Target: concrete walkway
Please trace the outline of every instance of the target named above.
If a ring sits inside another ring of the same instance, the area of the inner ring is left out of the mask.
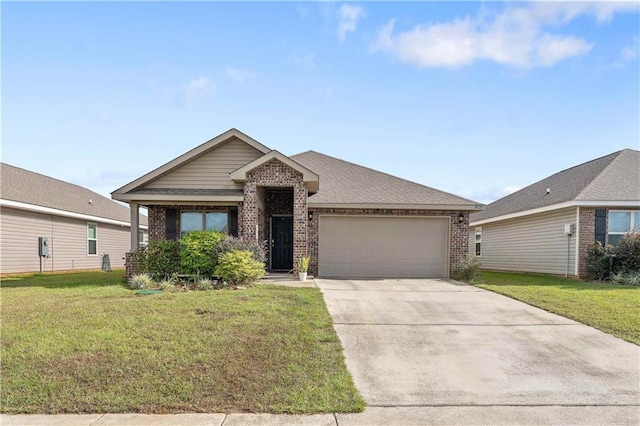
[[[304,283],[289,281],[285,285],[319,286],[322,290],[336,330],[344,346],[347,365],[368,405],[363,413],[310,415],[230,414],[187,414],[165,415],[120,414],[66,415],[0,415],[0,426],[60,425],[69,426],[189,425],[226,426],[244,425],[357,426],[394,425],[640,425],[640,348],[581,324],[493,293],[460,283],[437,280],[401,280],[347,281],[315,279]]]
[[[345,424],[410,424],[417,420],[421,424],[640,424],[640,350],[637,346],[576,322],[497,294],[464,284],[445,280],[373,280],[365,281],[316,279],[316,283],[322,290],[336,330],[344,347],[347,366],[369,407],[364,414],[344,416]]]

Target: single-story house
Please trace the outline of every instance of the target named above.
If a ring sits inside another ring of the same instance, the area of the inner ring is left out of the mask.
[[[191,230],[217,230],[267,244],[269,271],[289,271],[302,256],[310,256],[310,274],[328,277],[448,277],[451,269],[468,251],[468,214],[483,207],[475,202],[441,191],[312,151],[288,157],[267,147],[236,129],[231,129],[113,192],[112,199],[129,203],[133,219],[140,205],[149,211],[149,240],[177,239]],[[134,255],[131,255],[131,273],[135,267]]]
[[[562,171],[487,205],[483,211],[472,214],[470,220],[470,248],[478,257],[483,269],[533,272],[579,276],[586,276],[585,255],[589,246],[597,241],[603,244],[615,244],[624,233],[640,229],[640,151],[625,149]]]
[[[0,162],[1,189],[0,198],[0,274],[12,273],[89,269],[100,269],[102,265],[102,254],[109,254],[111,268],[123,267],[125,255],[131,248],[130,212],[127,207],[82,187]],[[147,219],[141,215],[135,237],[137,242],[147,240]]]

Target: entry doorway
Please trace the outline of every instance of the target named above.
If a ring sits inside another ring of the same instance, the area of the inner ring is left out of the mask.
[[[270,218],[271,225],[270,228],[270,263],[272,271],[289,271],[293,269],[293,216],[289,215],[277,215]]]

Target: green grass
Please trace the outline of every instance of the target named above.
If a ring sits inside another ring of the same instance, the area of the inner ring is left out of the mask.
[[[481,277],[483,283],[476,286],[502,294],[593,327],[633,343],[640,345],[640,287],[621,286],[605,283],[593,283],[545,275],[483,271]]]
[[[5,413],[61,413],[130,412],[153,413],[206,412],[258,412],[281,413],[356,412],[365,406],[345,366],[342,350],[321,294],[317,289],[258,285],[246,290],[168,293],[141,297],[122,286],[122,270],[111,273],[92,272],[3,278],[1,285],[1,390],[1,410]]]

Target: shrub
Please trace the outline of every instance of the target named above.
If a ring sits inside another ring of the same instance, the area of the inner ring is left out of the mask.
[[[168,241],[150,241],[147,247],[141,247],[138,251],[138,272],[151,274],[154,279],[164,279],[180,272],[180,241]]]
[[[612,283],[620,285],[640,286],[640,271],[633,271],[631,272],[623,272],[615,273],[611,275],[611,279]]]
[[[181,241],[181,267],[183,273],[208,277],[213,277],[220,252],[220,243],[225,239],[225,235],[221,233],[213,231],[194,231],[186,234]]]
[[[196,289],[201,291],[210,290],[213,288],[213,281],[209,279],[205,278],[201,279],[199,279],[196,283]]]
[[[304,256],[306,257],[301,257],[298,261],[294,266],[295,271],[299,273],[303,272],[301,273],[308,272],[309,263],[310,261],[310,257],[308,256]]]
[[[613,251],[615,255],[614,268],[613,268],[615,272],[640,272],[640,233],[636,232],[631,232],[624,235],[613,248]]]
[[[162,280],[159,284],[159,286],[162,290],[166,292],[170,292],[175,291],[175,284],[176,284],[175,280],[171,278],[169,278]]]
[[[226,236],[220,243],[220,255],[226,253],[233,251],[250,251],[254,259],[259,262],[264,263],[266,262],[266,246],[267,242],[259,243],[255,241],[243,239],[231,236]]]
[[[585,263],[587,271],[587,276],[589,280],[593,280],[600,281],[608,279],[613,267],[613,262],[614,258],[613,253],[613,247],[609,245],[605,247],[601,243],[597,242],[588,247],[585,257]]]
[[[480,265],[475,255],[467,253],[462,260],[460,260],[453,270],[451,276],[452,279],[469,283],[475,283],[479,281],[479,271]]]
[[[216,275],[221,279],[225,281],[230,285],[234,286],[241,285],[248,285],[258,280],[264,276],[264,263],[258,261],[253,257],[254,255],[251,251],[245,250],[232,250],[221,255],[218,262],[218,266],[216,270]]]
[[[142,289],[147,288],[153,285],[152,277],[149,274],[143,273],[134,275],[128,280],[127,285],[128,288],[138,290]]]

